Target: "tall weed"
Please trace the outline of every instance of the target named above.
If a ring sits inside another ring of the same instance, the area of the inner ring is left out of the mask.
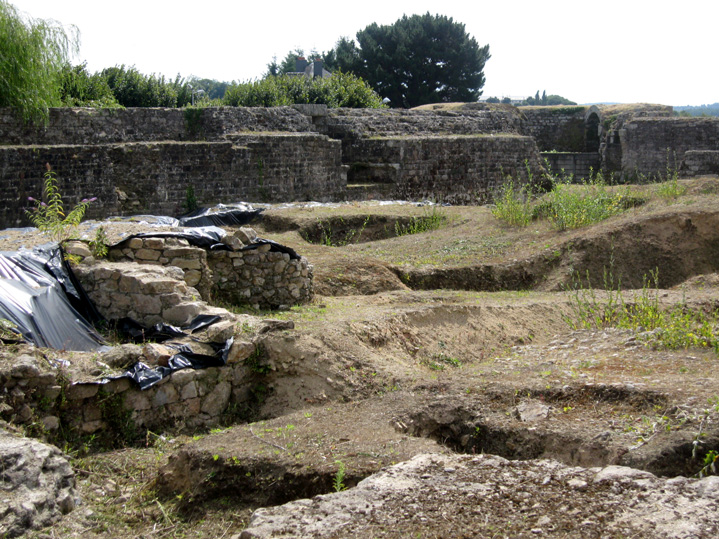
[[[495,204],[491,211],[496,218],[512,226],[525,227],[532,221],[531,191],[524,185],[516,185],[511,178],[501,186],[495,198]]]

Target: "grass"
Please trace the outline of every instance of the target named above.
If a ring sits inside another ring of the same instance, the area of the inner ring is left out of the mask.
[[[604,273],[604,285],[607,295],[605,299],[599,301],[594,290],[589,287],[589,278],[587,274],[587,288],[582,287],[581,280],[575,281],[575,286],[570,295],[573,315],[567,319],[572,328],[597,329],[611,327],[634,330],[639,333],[640,340],[649,346],[666,349],[686,349],[691,347],[710,348],[719,356],[719,337],[717,333],[719,326],[719,312],[715,310],[708,314],[700,310],[689,308],[684,302],[666,310],[659,305],[658,271],[653,272],[649,278],[645,278],[645,284],[640,293],[634,295],[631,301],[625,300],[619,281],[615,283],[610,269]]]
[[[417,217],[415,216],[411,217],[410,222],[406,225],[402,225],[399,221],[395,222],[395,233],[397,237],[427,232],[439,229],[447,223],[449,219],[445,211],[440,206],[432,206],[431,212],[426,210],[424,215]]]
[[[554,229],[560,231],[579,228],[600,222],[631,208],[646,202],[627,187],[611,189],[601,173],[591,174],[590,179],[578,184],[572,184],[572,176],[563,181],[555,177],[551,177],[552,190],[538,199],[532,189],[532,178],[530,174],[528,184],[516,184],[510,176],[496,194],[494,207],[491,213],[499,220],[516,227],[527,227],[533,220],[545,219],[549,221]]]

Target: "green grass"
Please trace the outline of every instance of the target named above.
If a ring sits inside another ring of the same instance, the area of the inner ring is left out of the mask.
[[[533,220],[547,219],[556,230],[574,229],[597,223],[623,212],[627,209],[646,202],[627,187],[610,189],[601,173],[593,174],[591,179],[578,184],[572,184],[572,177],[566,180],[552,179],[552,190],[537,200],[528,185],[516,185],[511,177],[498,191],[492,213],[496,218],[512,226],[525,227]]]
[[[595,329],[609,327],[628,329],[638,332],[640,338],[646,345],[666,349],[684,349],[692,347],[711,348],[719,356],[719,314],[716,310],[708,314],[703,311],[690,308],[683,303],[668,309],[663,309],[658,302],[658,272],[653,272],[650,278],[645,278],[645,284],[641,292],[637,294],[629,301],[625,300],[620,288],[621,283],[615,283],[610,270],[605,270],[604,285],[608,296],[602,300],[598,299],[595,291],[589,287],[589,276],[587,276],[587,288],[583,288],[581,281],[575,281],[575,288],[569,293],[573,314],[567,320],[572,328]]]
[[[438,229],[445,225],[449,219],[444,210],[438,206],[433,206],[430,211],[425,210],[424,216],[412,217],[410,221],[407,225],[403,225],[398,222],[395,223],[395,233],[397,237],[402,236],[416,234],[430,231]]]

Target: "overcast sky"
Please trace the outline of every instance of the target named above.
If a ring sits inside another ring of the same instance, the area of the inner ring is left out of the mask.
[[[326,2],[221,0],[207,1],[124,0],[115,3],[96,0],[8,0],[17,8],[35,18],[53,19],[65,25],[74,25],[80,30],[81,50],[76,62],[86,61],[90,72],[117,65],[135,66],[140,72],[216,79],[222,81],[243,81],[260,78],[274,55],[280,60],[293,48],[330,50],[340,36],[352,37],[370,23],[390,24],[405,15],[429,13],[449,16],[465,25],[468,33],[482,46],[489,43],[491,57],[485,68],[484,96],[528,96],[538,91],[561,95],[579,103],[610,102],[641,102],[674,105],[697,105],[719,102],[719,70],[717,66],[719,47],[719,0],[650,1],[640,0],[606,0],[599,2],[552,0],[485,0],[401,1],[351,0]]]

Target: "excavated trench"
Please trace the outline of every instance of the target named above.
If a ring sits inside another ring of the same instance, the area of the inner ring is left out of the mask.
[[[342,246],[352,243],[364,243],[396,237],[407,233],[413,226],[418,228],[425,219],[423,216],[415,217],[376,214],[362,215],[332,216],[310,220],[304,220],[300,223],[277,214],[270,214],[263,216],[262,225],[267,232],[281,232],[296,230],[308,243],[332,246]]]
[[[646,442],[637,442],[610,430],[578,428],[565,422],[559,425],[543,422],[522,425],[517,421],[507,421],[507,415],[519,417],[518,407],[468,409],[460,405],[447,406],[441,402],[435,402],[405,415],[399,423],[398,429],[413,436],[428,437],[458,453],[467,454],[494,454],[511,460],[554,459],[571,466],[592,467],[619,465],[645,470],[659,476],[671,477],[695,475],[701,467],[708,448],[716,447],[719,443],[719,430],[703,431],[700,446],[696,445],[698,430],[661,431],[647,437]],[[533,401],[534,410],[541,410],[546,406],[554,411],[549,415],[560,414],[564,405],[572,404],[572,411],[583,406],[588,416],[594,413],[605,414],[618,407],[625,413],[630,410],[648,417],[655,409],[667,407],[667,396],[651,391],[640,391],[608,386],[599,386],[552,390],[520,390],[520,394],[542,399]],[[514,396],[508,391],[501,395],[495,395],[501,402]]]

